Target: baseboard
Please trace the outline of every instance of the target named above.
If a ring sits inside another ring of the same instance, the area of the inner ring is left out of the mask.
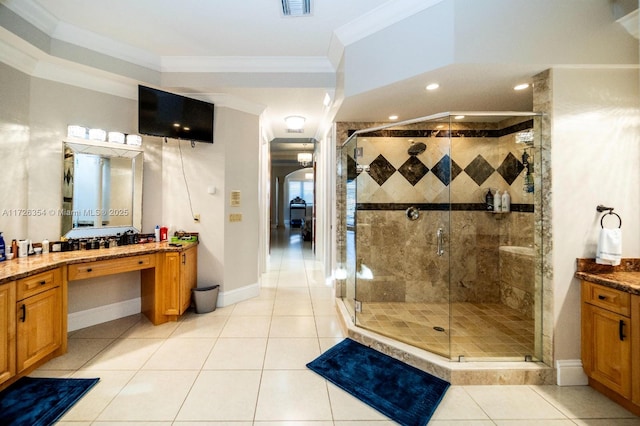
[[[68,314],[68,332],[74,331],[80,329],[117,319],[136,314],[141,312],[141,298],[137,298],[128,300],[73,313]]]
[[[571,386],[588,385],[588,378],[584,372],[581,360],[556,360],[557,382],[557,386]]]
[[[220,292],[218,296],[217,307],[223,307],[240,302],[259,296],[260,292],[260,286],[256,283],[241,288],[229,291],[224,292]]]

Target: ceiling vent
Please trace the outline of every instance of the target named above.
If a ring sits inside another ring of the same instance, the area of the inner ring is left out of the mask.
[[[311,14],[311,9],[310,0],[281,0],[282,4],[282,10],[284,16],[305,16]]]

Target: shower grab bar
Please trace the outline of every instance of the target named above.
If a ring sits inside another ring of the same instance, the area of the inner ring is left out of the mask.
[[[443,244],[443,239],[444,233],[442,228],[438,228],[436,235],[437,239],[437,250],[436,254],[441,257],[444,253]]]

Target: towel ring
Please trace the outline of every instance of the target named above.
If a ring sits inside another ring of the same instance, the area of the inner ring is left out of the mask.
[[[609,215],[613,215],[617,217],[619,221],[619,225],[618,228],[621,228],[622,222],[621,217],[616,213],[614,213],[611,209],[610,211],[602,216],[601,219],[600,224],[601,222],[601,227],[604,228],[604,226],[603,222],[605,217]]]

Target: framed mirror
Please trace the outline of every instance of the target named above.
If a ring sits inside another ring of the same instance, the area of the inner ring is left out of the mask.
[[[142,208],[143,151],[141,147],[79,139],[63,140],[63,168],[61,234],[68,238],[86,238],[121,234],[129,230],[136,232],[141,231]]]

